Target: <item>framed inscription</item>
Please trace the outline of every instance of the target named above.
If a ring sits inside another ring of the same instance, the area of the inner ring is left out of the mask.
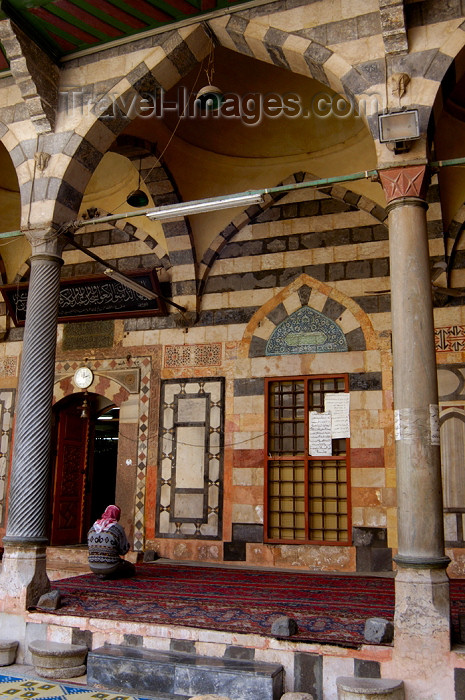
[[[105,275],[99,276],[61,280],[58,317],[58,322],[66,322],[142,316],[166,315],[166,308],[162,299],[149,299]],[[4,298],[8,311],[16,326],[21,326],[25,323],[27,299],[29,284],[25,283],[0,286],[0,290]],[[159,289],[158,280],[155,271],[138,271],[125,273],[129,277],[148,289],[158,293]]]

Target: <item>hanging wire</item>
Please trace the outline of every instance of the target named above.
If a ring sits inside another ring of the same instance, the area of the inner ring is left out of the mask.
[[[269,432],[264,432],[245,439],[234,442],[228,443],[224,443],[223,447],[225,448],[234,447],[238,445],[241,445],[252,442],[257,439],[267,436]],[[124,434],[121,430],[118,435],[123,439],[129,441],[127,442],[139,443],[140,438],[134,438]],[[198,448],[203,446],[177,440],[175,444],[178,445],[193,447]],[[159,440],[167,439],[171,438],[172,444],[174,441],[172,436],[163,435],[159,437]],[[144,443],[149,441],[143,440]]]

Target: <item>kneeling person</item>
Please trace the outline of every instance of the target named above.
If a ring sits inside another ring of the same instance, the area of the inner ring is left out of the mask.
[[[135,567],[132,563],[120,558],[120,555],[125,555],[130,548],[124,529],[118,522],[121,514],[120,508],[115,505],[111,505],[106,508],[100,519],[96,520],[90,529],[87,536],[88,546],[88,561],[91,571],[101,578],[121,578],[135,575]]]

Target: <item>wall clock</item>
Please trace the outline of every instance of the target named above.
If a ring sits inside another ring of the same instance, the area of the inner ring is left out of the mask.
[[[77,387],[83,389],[88,388],[92,384],[94,376],[92,370],[86,366],[82,366],[77,369],[74,375],[74,382]]]

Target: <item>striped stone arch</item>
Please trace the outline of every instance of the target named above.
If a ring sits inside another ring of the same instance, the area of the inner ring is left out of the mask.
[[[367,92],[373,83],[362,73],[336,52],[315,40],[306,38],[298,34],[264,26],[250,17],[250,13],[244,11],[209,20],[209,24],[219,43],[225,47],[279,67],[313,78],[330,87],[338,93],[343,93],[354,99]],[[255,9],[254,14],[270,14],[269,7]]]
[[[265,195],[263,204],[253,205],[238,215],[218,234],[207,249],[199,266],[199,298],[203,294],[209,275],[214,263],[218,258],[224,248],[240,230],[252,223],[265,211],[270,207],[286,196],[287,192],[282,193],[274,193]],[[384,208],[366,197],[350,190],[339,184],[314,188],[319,192],[353,207],[367,212],[383,224],[387,218],[387,214]],[[292,175],[278,185],[291,185],[317,179],[314,174],[299,172]]]
[[[330,48],[322,43],[302,36],[305,32],[293,33],[274,28],[269,28],[251,18],[251,13],[246,11],[222,18],[212,19],[209,23],[220,43],[226,47],[239,52],[313,78],[330,87],[337,93],[344,95],[358,104],[365,99],[370,106],[370,96],[374,98],[386,81],[384,70],[379,65],[369,70],[364,70],[363,57],[360,62],[361,68],[351,64],[334,50],[334,45]],[[402,56],[402,70],[425,84],[415,88],[415,98],[408,107],[418,108],[421,133],[426,133],[429,127],[433,101],[454,56],[463,45],[464,24],[445,43],[431,60],[431,48]],[[377,113],[384,108],[384,96],[380,96],[379,110],[374,108],[360,109],[360,115],[367,124],[375,141],[379,138]],[[368,36],[379,36],[381,42],[387,38],[380,25],[378,32],[373,32]],[[253,16],[270,13],[265,6],[254,10]],[[437,83],[437,91],[431,86]]]
[[[167,256],[159,258],[165,269],[180,266],[181,273],[171,282],[172,296],[183,299],[190,298],[190,304],[194,310],[197,304],[197,284],[196,259],[193,240],[187,217],[178,217],[175,221],[161,222],[167,246]],[[141,174],[155,205],[159,206],[178,203],[182,201],[178,193],[175,182],[168,169],[156,155],[143,158],[141,164]],[[153,239],[147,235],[144,240],[151,248]],[[162,249],[159,246],[152,251],[159,256]]]
[[[304,306],[321,314],[339,327],[345,337],[347,347],[347,351],[359,351],[376,349],[376,335],[368,316],[355,301],[338,290],[303,273],[289,285],[273,297],[256,312],[246,327],[239,351],[239,358],[267,356],[266,346],[273,333],[282,322]]]
[[[163,267],[166,271],[172,267],[169,256],[162,246],[142,229],[124,220],[116,220],[118,221],[108,223],[108,229],[117,229],[124,232],[128,236],[134,237],[143,242],[146,243],[152,254],[157,258],[157,266]],[[15,277],[14,282],[20,282],[24,281],[29,277],[30,271],[30,267],[25,261],[20,267]],[[79,236],[92,232],[93,228],[89,223],[89,226],[84,226],[76,232],[76,237],[79,241]],[[93,216],[106,216],[110,213],[101,209],[96,210],[89,210]],[[2,272],[2,262],[0,257],[0,279]]]
[[[182,266],[182,273],[171,281],[172,297],[182,297],[184,301],[190,297],[193,310],[196,305],[196,295],[197,287],[194,246],[188,221],[185,217],[179,217],[174,221],[161,221],[167,247],[167,251],[141,228],[136,227],[128,221],[118,220],[110,225],[123,231],[128,235],[133,236],[146,243],[165,270],[178,266]],[[159,206],[181,202],[174,180],[168,169],[156,154],[137,160],[143,182],[151,196],[155,206]],[[104,211],[99,211],[99,215],[105,215]],[[85,226],[82,232],[87,231]]]
[[[110,400],[119,407],[129,397],[130,393],[125,387],[114,379],[98,375],[98,369],[93,368],[89,362],[85,363],[90,366],[94,373],[96,383],[92,385],[92,392],[101,395]],[[70,364],[70,374],[60,378],[55,384],[52,405],[64,398],[73,394],[77,394],[82,393],[82,389],[77,388],[74,384],[72,380],[75,371],[83,362],[75,362]]]
[[[85,116],[73,131],[61,133],[58,140],[56,134],[43,134],[41,147],[46,153],[48,148],[55,154],[59,146],[62,161],[69,160],[61,173],[47,174],[47,170],[37,175],[31,203],[41,202],[42,211],[51,211],[50,219],[54,226],[58,227],[75,219],[87,184],[96,167],[117,137],[131,121],[130,109],[133,98],[141,94],[161,89],[167,91],[204,58],[211,50],[211,39],[206,33],[202,25],[198,24],[172,31],[166,36],[160,35],[160,43],[129,73],[121,78],[107,93],[107,108],[102,114],[96,110]],[[15,162],[17,168],[31,160],[23,148]],[[114,111],[114,102],[118,105]]]
[[[465,203],[463,203],[456,213],[445,232],[445,257],[447,266],[446,275],[445,286],[450,287],[450,275],[454,267],[454,259],[465,230]]]
[[[34,157],[30,158],[26,155],[27,147],[25,144],[19,141],[16,135],[4,122],[0,121],[0,140],[7,151],[15,168],[18,182],[21,208],[27,207],[30,201],[32,186],[31,179],[33,175],[34,165]]]
[[[157,259],[157,265],[167,270],[172,266],[169,256],[162,246],[151,236],[146,233],[142,228],[135,226],[129,222],[124,220],[117,220],[108,224],[108,228],[111,228],[120,230],[129,236],[133,237],[147,244],[152,253]],[[92,226],[90,223],[89,226],[84,226],[77,231],[75,236],[83,235],[92,231]],[[98,209],[94,216],[108,216],[111,214],[102,209]],[[91,209],[92,215],[94,212]]]
[[[435,126],[438,122],[446,102],[450,94],[458,81],[462,78],[465,73],[465,62],[464,58],[465,40],[465,23],[462,23],[446,40],[439,49],[434,58],[431,62],[424,77],[434,80],[438,83],[437,90],[433,93],[433,98],[428,129],[429,142],[433,142]]]

